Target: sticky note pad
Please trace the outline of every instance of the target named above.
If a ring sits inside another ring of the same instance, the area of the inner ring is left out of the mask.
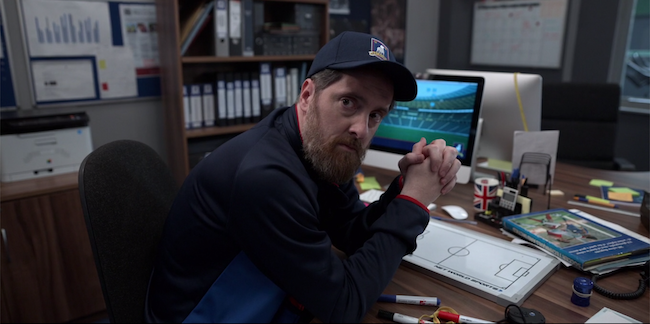
[[[611,193],[625,193],[629,194],[633,196],[637,196],[641,195],[636,191],[626,187],[612,187],[608,189],[609,195],[611,198]]]
[[[608,195],[609,199],[619,201],[628,202],[632,202],[633,200],[633,195],[630,193],[620,192],[622,193],[616,192],[609,192]]]
[[[361,189],[364,190],[377,189],[381,189],[381,187],[379,183],[377,181],[375,177],[365,177],[364,182],[360,184]]]
[[[596,179],[592,179],[589,184],[593,186],[599,186],[597,187],[604,186],[611,187],[613,184],[613,182],[604,180]]]
[[[512,163],[513,162],[494,159],[488,159],[487,164],[488,168],[502,171],[507,172],[511,172],[512,170]]]
[[[590,201],[605,203],[610,203],[610,201],[605,199],[600,198],[593,196],[589,196],[589,195],[585,197]]]
[[[104,69],[106,69],[106,61],[104,60],[99,60],[99,68],[103,70]]]

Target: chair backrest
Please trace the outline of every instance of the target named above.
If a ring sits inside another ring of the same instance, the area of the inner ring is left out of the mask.
[[[88,155],[81,164],[79,172],[79,189],[83,211],[110,322],[144,322],[145,297],[158,243],[162,233],[166,217],[178,189],[171,172],[159,155],[150,147],[140,142],[128,140],[119,140],[99,147]]]
[[[620,85],[611,83],[544,83],[542,93],[542,119],[541,126],[542,130],[560,130],[558,145],[557,160],[574,164],[603,169],[615,169],[615,148],[617,132],[620,96]]]

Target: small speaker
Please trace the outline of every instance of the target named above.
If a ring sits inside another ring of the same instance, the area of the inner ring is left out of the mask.
[[[648,191],[644,191],[644,194],[642,202],[640,209],[640,214],[641,222],[646,229],[650,230],[649,228],[650,216],[650,194]]]

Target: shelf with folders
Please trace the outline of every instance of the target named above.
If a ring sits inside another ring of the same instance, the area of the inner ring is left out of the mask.
[[[300,0],[187,0],[179,3],[179,14],[181,58],[184,62],[225,62],[253,60],[257,57],[268,57],[271,61],[280,56],[298,59],[307,59],[315,54],[329,36],[328,1],[322,0],[304,1]]]
[[[228,134],[240,133],[245,131],[255,126],[257,123],[247,123],[245,124],[236,125],[228,126],[215,126],[205,127],[194,129],[190,129],[186,131],[186,138],[196,138],[212,136]]]
[[[247,127],[232,128],[244,124],[253,124],[265,117],[274,109],[292,105],[298,97],[302,82],[305,78],[310,61],[278,61],[274,62],[238,62],[230,64],[205,64],[188,66],[183,69],[184,91],[184,113],[185,127],[189,137],[197,137],[202,135],[221,134],[229,132],[237,132]],[[207,94],[200,88],[206,86],[209,90]]]
[[[224,124],[216,120],[214,125],[203,122],[187,126],[184,91],[189,92],[192,86],[209,84],[215,97],[215,119],[219,116],[216,106],[218,99],[218,80],[220,75],[237,74],[248,75],[261,74],[261,64],[269,64],[270,78],[283,67],[287,76],[291,68],[298,68],[300,79],[320,48],[329,40],[329,0],[218,0],[156,0],[160,56],[163,103],[165,114],[165,128],[169,167],[180,185],[195,163],[199,161],[202,153],[251,128],[264,116],[237,118],[235,122],[228,121]],[[222,8],[219,3],[230,8],[238,8],[241,15],[247,14],[252,2],[255,32],[254,36],[266,46],[254,48],[252,52],[244,52],[245,37],[251,29],[246,27],[247,17],[241,16],[241,53],[236,46],[235,51],[225,54],[219,46],[221,39],[217,31],[218,24],[226,26],[220,18],[232,14],[230,10],[217,13],[216,9]],[[196,19],[204,24],[194,23],[197,32],[191,42],[184,42],[183,37],[189,37],[193,24],[188,22],[196,10],[200,11],[206,5],[213,11],[203,10],[205,19]],[[297,93],[288,93],[285,101],[273,99],[272,103],[266,105],[267,111],[269,106],[273,108],[290,105]],[[276,89],[273,84],[270,89],[274,95]]]

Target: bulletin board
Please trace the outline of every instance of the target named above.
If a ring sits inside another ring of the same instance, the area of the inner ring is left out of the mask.
[[[568,0],[540,0],[534,1],[514,0],[512,1],[479,1],[474,4],[473,26],[471,52],[471,64],[482,65],[513,66],[544,68],[561,68],[561,62]]]
[[[4,109],[16,107],[16,102],[11,70],[8,54],[7,45],[3,22],[4,17],[1,11],[0,14],[0,108]]]
[[[157,27],[155,2],[124,2],[57,0],[21,0],[21,8],[23,32],[35,105],[43,105],[87,101],[108,101],[118,99],[157,97],[161,95]]]

